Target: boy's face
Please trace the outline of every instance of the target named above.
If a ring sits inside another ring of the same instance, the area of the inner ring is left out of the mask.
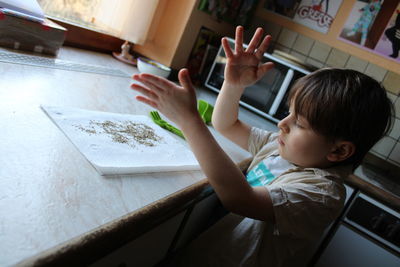
[[[334,145],[332,142],[328,142],[324,136],[320,135],[313,131],[308,122],[304,117],[298,116],[292,111],[287,117],[280,121],[278,125],[280,134],[278,138],[280,155],[285,159],[294,164],[303,167],[323,168],[329,166],[331,162],[327,158],[328,154],[334,150]]]

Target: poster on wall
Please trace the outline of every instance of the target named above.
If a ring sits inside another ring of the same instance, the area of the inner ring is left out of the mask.
[[[254,12],[258,2],[258,0],[201,0],[199,3],[198,9],[203,11],[211,15],[215,19],[219,21],[224,21],[236,25],[240,25],[247,26]]]
[[[378,42],[374,50],[378,53],[383,55],[388,56],[399,61],[400,61],[399,53],[400,47],[400,3],[396,10],[393,14],[384,32]]]
[[[370,50],[377,54],[387,57],[400,62],[399,52],[400,46],[400,0],[357,0],[355,3],[349,16],[341,31],[339,38],[342,40],[361,47],[365,49]]]
[[[328,0],[302,0],[297,10],[293,19],[296,22],[305,26],[322,33],[327,33],[333,21],[342,2],[341,0],[330,1]]]
[[[319,32],[323,33],[327,33],[333,21],[342,2],[342,0],[328,1],[330,0],[266,0],[264,6],[266,9],[284,16],[291,19],[296,22]]]
[[[220,43],[222,36],[207,28],[202,27],[199,32],[197,38],[187,62],[185,67],[189,70],[189,73],[193,82],[197,85],[201,84],[201,83],[211,67],[211,65],[217,53]]]

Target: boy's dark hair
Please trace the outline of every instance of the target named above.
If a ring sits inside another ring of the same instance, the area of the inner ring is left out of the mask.
[[[352,164],[354,169],[359,165],[366,154],[376,142],[389,132],[392,124],[393,105],[388,97],[384,88],[381,84],[374,79],[364,74],[354,70],[333,68],[317,70],[316,71],[297,80],[290,92],[288,102],[294,104],[294,110],[295,114],[304,116],[308,121],[314,131],[328,138],[329,141],[343,140],[352,142],[355,146],[355,153],[351,156],[339,164]]]

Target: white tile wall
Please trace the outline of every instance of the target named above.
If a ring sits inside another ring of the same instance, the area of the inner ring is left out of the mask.
[[[377,153],[381,156],[386,157],[384,158],[388,157],[396,143],[396,140],[390,137],[386,137],[388,136],[384,137],[372,148],[372,151]]]
[[[308,37],[299,34],[293,46],[293,49],[300,53],[301,53],[304,55],[308,55],[314,43],[314,40]]]
[[[389,157],[389,159],[395,162],[396,163],[400,163],[400,142],[397,142],[396,146],[394,148]]]
[[[313,46],[310,51],[309,56],[310,57],[316,60],[324,63],[328,57],[332,48],[329,46],[323,43],[316,41],[315,42]]]
[[[326,62],[326,65],[330,67],[334,67],[341,68],[345,66],[346,65],[350,55],[342,51],[335,48],[333,48]]]
[[[350,57],[345,67],[349,69],[351,69],[356,70],[360,72],[364,72],[368,64],[368,62],[364,60],[358,58],[354,56],[350,56]]]
[[[365,71],[365,75],[366,74],[372,77],[377,80],[377,81],[382,82],[387,72],[387,70],[376,65],[371,63],[369,63]]]
[[[279,35],[277,42],[280,44],[290,48],[292,48],[293,45],[297,37],[298,33],[295,32],[285,28],[283,28]]]
[[[394,102],[396,117],[400,118],[400,97],[397,97],[396,101]]]
[[[389,136],[397,140],[398,139],[400,138],[400,119],[396,118],[394,118],[394,122],[393,127],[390,133],[389,132]]]

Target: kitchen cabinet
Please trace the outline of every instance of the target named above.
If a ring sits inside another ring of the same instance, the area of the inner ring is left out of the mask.
[[[346,225],[340,225],[335,235],[329,244],[326,250],[316,264],[315,267],[335,267],[339,266],[344,267],[353,267],[357,266],[370,267],[382,266],[389,267],[395,267],[400,266],[400,258],[386,250],[379,245],[373,242],[366,237],[358,234]]]
[[[174,251],[184,246],[206,229],[210,222],[214,217],[213,213],[219,204],[216,194],[212,192],[197,202],[193,203],[190,207],[164,222],[155,228],[144,234],[99,260],[92,264],[91,267],[106,267],[139,266],[144,267],[149,266],[153,266],[165,258],[169,251]],[[207,191],[210,192],[212,188],[208,188]]]
[[[185,212],[182,212],[170,219],[148,232],[120,248],[89,266],[92,267],[112,267],[135,266],[147,267],[153,266],[162,260],[165,256],[175,236],[184,216]]]
[[[337,220],[333,222],[332,222],[325,230],[320,239],[315,242],[313,247],[307,251],[306,250],[304,257],[302,258],[306,260],[304,262],[312,263],[314,260],[314,258],[318,256],[320,249],[329,238],[330,232],[334,231]],[[345,185],[346,193],[345,205],[344,210],[354,196],[355,192],[356,192],[355,189],[347,185]]]
[[[177,238],[176,243],[172,249],[173,252],[183,247],[199,235],[202,231],[206,230],[209,225],[213,223],[213,221],[217,220],[219,215],[216,211],[220,207],[220,203],[215,193],[213,193],[200,201],[192,208],[187,210],[187,219],[183,222],[182,229]]]
[[[368,267],[383,266],[388,267],[400,266],[400,249],[399,245],[400,237],[400,214],[386,206],[362,193],[358,193],[347,209],[337,228],[325,249],[314,266],[317,267],[332,267],[337,266],[346,267],[361,266]]]

